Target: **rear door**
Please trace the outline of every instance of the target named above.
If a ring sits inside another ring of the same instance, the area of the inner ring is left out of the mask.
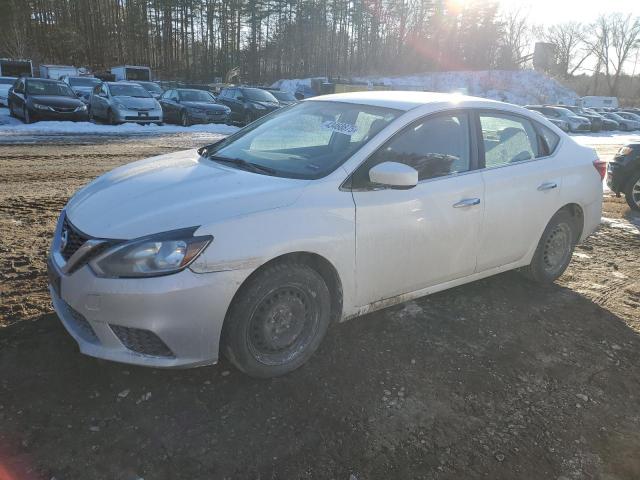
[[[483,209],[483,183],[481,173],[474,169],[477,162],[475,139],[470,133],[470,118],[466,112],[446,112],[416,121],[395,135],[355,171],[351,179],[351,185],[356,206],[356,246],[357,300],[360,306],[473,274],[476,266],[476,250]],[[369,170],[376,164],[389,161],[405,163],[419,171],[419,184],[408,190],[382,188],[369,181]]]
[[[485,167],[482,171],[485,187],[484,221],[479,243],[477,268],[479,272],[515,262],[523,258],[537,243],[547,223],[560,207],[560,194],[562,186],[562,165],[541,133],[545,127],[523,116],[506,112],[487,110],[478,112],[477,124],[481,137],[481,164]],[[550,135],[556,134],[547,129]]]

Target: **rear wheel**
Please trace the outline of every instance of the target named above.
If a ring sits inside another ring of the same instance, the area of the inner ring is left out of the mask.
[[[283,263],[270,266],[259,272],[244,285],[231,306],[222,332],[222,348],[226,356],[238,369],[251,376],[265,378],[286,374],[303,365],[313,354],[323,339],[330,321],[331,302],[329,290],[321,275],[305,264]]]
[[[577,230],[574,219],[568,211],[562,210],[555,214],[549,222],[538,244],[530,265],[520,270],[530,279],[540,283],[551,283],[562,275],[570,263],[577,238],[575,233]]]
[[[640,171],[634,174],[628,183],[624,191],[625,198],[628,204],[632,209],[636,210],[640,210]]]

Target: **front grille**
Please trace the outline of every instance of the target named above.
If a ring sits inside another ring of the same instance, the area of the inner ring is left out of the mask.
[[[70,328],[84,340],[88,342],[98,344],[99,340],[94,330],[90,324],[82,314],[78,312],[65,302],[62,303],[67,314],[64,318],[68,321]]]
[[[62,256],[67,262],[71,257],[90,237],[84,234],[78,230],[70,223],[65,216],[62,229],[63,235],[66,230],[67,242],[65,248],[61,252]]]
[[[169,347],[154,333],[148,330],[109,324],[112,330],[120,340],[128,349],[144,355],[160,357],[169,357],[171,358],[175,356]]]
[[[54,107],[56,106],[52,107],[56,112],[65,113],[70,113],[75,111],[76,107],[67,108],[65,107]]]

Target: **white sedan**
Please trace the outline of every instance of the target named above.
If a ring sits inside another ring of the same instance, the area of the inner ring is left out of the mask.
[[[537,282],[551,282],[560,276],[570,262],[574,246],[593,232],[601,220],[603,166],[593,150],[579,145],[541,115],[513,105],[458,95],[409,92],[360,92],[314,98],[274,112],[220,142],[199,149],[155,157],[120,167],[94,181],[75,194],[60,215],[49,257],[50,294],[59,317],[85,354],[110,360],[159,367],[195,366],[217,362],[221,352],[247,375],[266,377],[287,373],[305,363],[316,350],[331,323],[516,268]]]

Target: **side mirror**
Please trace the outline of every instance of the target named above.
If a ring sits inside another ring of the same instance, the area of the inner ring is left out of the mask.
[[[405,164],[396,162],[383,162],[371,168],[369,172],[369,178],[372,183],[396,189],[409,189],[415,187],[418,182],[418,171],[415,169]]]
[[[84,95],[80,92],[75,92],[75,93],[77,97],[81,97]]]
[[[240,101],[244,100],[244,99],[243,95],[238,95],[237,94],[236,99]]]

